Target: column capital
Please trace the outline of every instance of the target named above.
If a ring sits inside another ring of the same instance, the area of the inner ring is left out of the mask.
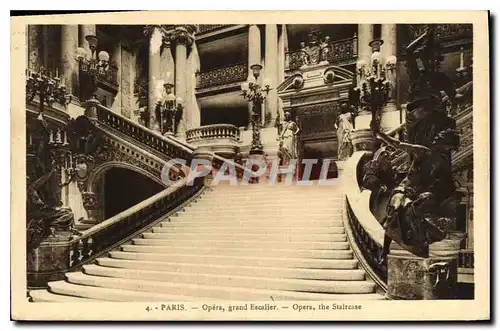
[[[178,44],[183,44],[187,46],[191,46],[194,42],[195,34],[198,30],[198,25],[177,25],[169,31],[167,31],[164,37],[163,41],[165,45],[173,43]]]
[[[151,38],[151,37],[154,33],[156,30],[161,31],[162,31],[162,26],[160,25],[145,25],[143,29],[143,32],[146,37]]]

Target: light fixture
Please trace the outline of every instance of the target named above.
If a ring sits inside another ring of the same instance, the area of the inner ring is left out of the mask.
[[[263,87],[258,83],[258,79],[263,66],[259,64],[254,64],[250,66],[253,76],[249,75],[246,82],[242,82],[241,86],[243,97],[249,101],[252,105],[252,112],[250,117],[250,121],[252,128],[252,140],[250,154],[263,154],[263,148],[260,137],[261,116],[262,104],[267,94],[271,90],[269,82],[264,82]]]
[[[381,113],[382,107],[386,105],[390,98],[394,77],[397,60],[396,56],[392,55],[383,60],[380,51],[380,47],[383,43],[383,40],[377,39],[369,43],[372,48],[372,52],[369,65],[363,60],[359,60],[356,64],[356,73],[349,97],[349,102],[351,106],[357,110],[361,107],[361,110],[369,110],[372,115],[372,121],[370,125],[373,131],[378,131],[380,127]]]
[[[42,114],[45,105],[52,107],[53,103],[56,102],[64,106],[68,105],[71,101],[71,95],[67,94],[66,87],[64,83],[64,79],[58,75],[58,69],[55,70],[55,75],[52,74],[52,71],[45,69],[42,66],[38,72],[34,72],[30,70],[26,70],[26,101],[31,102],[37,95],[39,98],[39,110]]]
[[[97,85],[97,81],[103,78],[108,74],[109,70],[109,62],[110,56],[108,52],[104,51],[100,51],[96,57],[96,52],[99,40],[97,36],[93,35],[88,35],[84,38],[89,42],[90,53],[85,49],[81,47],[78,47],[75,52],[75,57],[79,64],[81,73],[91,78],[92,84],[92,97],[96,99]]]
[[[256,79],[258,78],[263,67],[262,65],[258,64],[252,64],[250,68],[252,71],[253,75],[255,78]]]

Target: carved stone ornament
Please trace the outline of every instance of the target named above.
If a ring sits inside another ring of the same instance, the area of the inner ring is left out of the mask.
[[[93,210],[97,208],[99,204],[99,200],[97,195],[93,192],[82,192],[83,205],[86,210]]]

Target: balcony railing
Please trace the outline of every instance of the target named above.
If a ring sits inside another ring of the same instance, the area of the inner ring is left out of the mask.
[[[332,65],[339,65],[353,63],[356,61],[357,55],[357,40],[356,36],[351,38],[343,39],[341,40],[331,41],[328,46],[329,50],[327,58],[328,63]],[[302,67],[308,63],[304,63],[304,59],[302,50],[297,50],[295,51],[289,52],[286,54],[286,58],[285,62],[288,66],[284,70],[297,70]]]
[[[450,38],[454,38],[472,37],[473,28],[472,24],[436,24],[435,35],[438,40],[442,40]],[[414,40],[424,32],[426,28],[426,24],[412,24],[408,25],[407,24],[410,40]]]
[[[248,75],[248,67],[246,62],[236,64],[220,68],[213,69],[208,71],[202,72],[197,73],[197,89],[203,89],[212,87],[228,85],[229,84],[242,82],[246,80]]]
[[[233,26],[235,25],[225,24],[219,24],[217,25],[199,25],[199,29],[198,34],[199,35],[217,30]]]
[[[236,143],[240,141],[240,132],[239,128],[233,125],[229,124],[216,124],[204,126],[186,131],[186,139],[188,143],[192,143],[200,141],[225,139],[234,141]]]

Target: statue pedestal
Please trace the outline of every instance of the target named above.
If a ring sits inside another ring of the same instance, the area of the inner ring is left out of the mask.
[[[388,289],[387,293],[387,297],[391,299],[422,300],[447,299],[452,299],[456,298],[457,293],[457,272],[458,256],[460,248],[460,240],[452,239],[446,239],[429,245],[429,258],[420,258],[405,250],[397,244],[393,242],[387,260],[388,271],[387,280]]]
[[[353,146],[354,152],[361,151],[376,151],[380,145],[380,141],[374,137],[373,132],[369,129],[360,129],[352,132],[350,136]]]
[[[54,236],[50,236],[43,241],[38,247],[27,254],[27,268],[28,286],[32,288],[35,287],[47,287],[47,282],[52,281],[64,279],[64,274],[68,269],[70,265],[70,260],[71,256],[70,251],[70,241],[73,236],[70,232],[57,232]]]

